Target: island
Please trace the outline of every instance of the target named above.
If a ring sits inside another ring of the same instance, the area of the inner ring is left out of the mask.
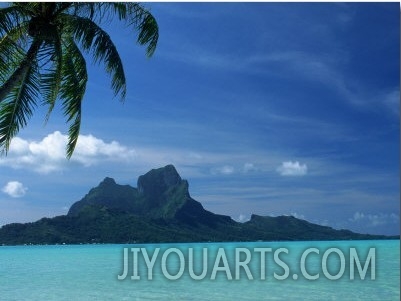
[[[200,202],[193,199],[190,195],[188,181],[182,179],[173,165],[168,165],[161,168],[151,170],[138,178],[137,188],[126,185],[118,185],[114,179],[107,177],[96,187],[91,189],[80,201],[76,202],[70,207],[68,214],[51,218],[43,218],[33,223],[14,223],[3,226],[0,230],[0,245],[43,244],[130,243],[215,242],[251,241],[350,240],[381,239],[399,239],[399,236],[372,235],[355,233],[348,230],[337,230],[330,227],[315,224],[290,216],[280,216],[276,217],[253,215],[249,221],[242,223],[235,221],[228,216],[213,213],[204,209]]]

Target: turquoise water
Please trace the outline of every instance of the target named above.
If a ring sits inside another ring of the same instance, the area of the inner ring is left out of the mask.
[[[391,241],[346,241],[324,242],[273,242],[201,244],[96,245],[24,246],[0,246],[0,300],[187,300],[400,300],[400,240]],[[351,247],[356,251],[361,269],[359,273],[355,257],[353,262],[355,279],[351,280],[350,254]],[[145,261],[144,252],[151,260],[156,249],[160,249],[150,273]],[[118,275],[124,276],[124,247],[128,255],[127,276],[124,280],[118,280]],[[189,265],[199,277],[204,270],[206,275],[200,280],[196,280],[189,273]],[[302,255],[311,248],[315,248],[305,258],[302,271],[301,265]],[[190,248],[193,252],[193,262],[189,257]],[[207,253],[207,261],[203,260],[203,252]],[[235,273],[239,260],[243,263]],[[132,280],[133,273],[141,279]],[[361,277],[364,268],[366,268],[363,281]],[[315,281],[307,278],[318,276]],[[138,259],[133,260],[135,251]],[[147,280],[150,274],[153,280]],[[265,261],[262,265],[262,256]]]

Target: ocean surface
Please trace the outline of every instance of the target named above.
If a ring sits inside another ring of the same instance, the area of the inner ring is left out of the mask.
[[[209,300],[377,300],[385,301],[400,300],[400,240],[389,240],[387,241],[346,241],[219,243],[166,244],[25,246],[0,246],[0,300],[8,301],[15,300]]]

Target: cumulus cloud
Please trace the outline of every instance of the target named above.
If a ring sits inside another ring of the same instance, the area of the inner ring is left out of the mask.
[[[20,182],[16,181],[11,181],[7,183],[2,189],[3,192],[14,198],[23,197],[28,189]]]
[[[297,161],[294,162],[290,161],[284,161],[277,169],[277,171],[280,175],[285,176],[302,176],[307,174],[307,165],[305,164],[301,164]]]
[[[9,152],[7,157],[0,158],[0,165],[9,166],[16,169],[21,168],[28,168],[40,173],[48,173],[62,169],[69,162],[66,158],[65,151],[69,136],[61,134],[58,130],[44,137],[41,141],[30,141],[22,139],[18,137],[14,138],[11,143]],[[70,161],[79,163],[85,166],[89,166],[104,161],[127,161],[135,158],[136,154],[135,150],[122,145],[115,141],[108,143],[91,135],[80,135],[73,155]]]

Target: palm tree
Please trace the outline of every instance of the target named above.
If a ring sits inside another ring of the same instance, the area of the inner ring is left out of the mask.
[[[69,124],[69,139],[66,148],[67,159],[72,155],[79,135],[81,118],[81,105],[88,80],[85,53],[91,55],[95,63],[104,63],[105,70],[111,77],[111,87],[115,95],[124,100],[126,93],[126,81],[122,62],[110,36],[99,26],[116,18],[138,32],[137,43],[146,46],[146,52],[149,57],[154,53],[158,38],[158,27],[155,19],[148,10],[138,3],[73,3],[61,2],[29,3],[15,3],[0,9],[0,149],[3,153],[7,153],[12,139],[27,123],[38,103],[48,106],[47,121],[58,99],[62,102],[63,112]]]

